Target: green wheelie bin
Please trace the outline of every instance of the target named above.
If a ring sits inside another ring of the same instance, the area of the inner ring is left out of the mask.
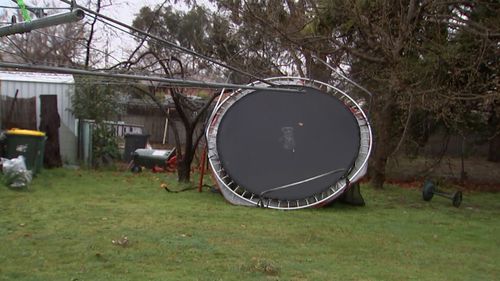
[[[46,136],[44,132],[32,130],[16,129],[11,129],[6,132],[5,149],[5,157],[9,159],[15,158],[20,155],[24,156],[27,169],[32,171],[33,175],[34,175],[40,172],[43,166],[44,152],[45,148]]]

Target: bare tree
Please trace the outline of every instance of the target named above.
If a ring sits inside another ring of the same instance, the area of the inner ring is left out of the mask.
[[[156,94],[155,88],[162,86],[167,87],[175,107],[175,112],[180,120],[185,132],[185,139],[181,140],[178,128],[176,122],[170,122],[174,133],[176,150],[178,179],[181,182],[190,182],[191,167],[198,145],[203,135],[205,126],[205,122],[208,117],[208,111],[214,99],[218,96],[217,92],[212,93],[208,98],[201,103],[193,101],[184,94],[185,89],[169,85],[155,85],[158,87],[143,87],[135,86],[134,88],[152,99],[159,108],[170,121],[175,121],[171,112],[166,109],[166,105],[162,101]],[[164,58],[152,51],[148,51],[141,54],[136,60],[124,62],[119,64],[133,70],[142,72],[149,68],[154,72],[158,72],[157,65],[166,77],[174,77],[177,72],[183,77],[183,65],[181,61],[174,57]]]
[[[7,61],[37,63],[43,64],[72,66],[80,64],[82,59],[82,55],[84,50],[83,45],[83,40],[85,32],[83,26],[76,23],[77,24],[68,24],[61,26],[50,27],[33,31],[29,33],[11,35],[0,38],[0,48],[3,54],[2,59]]]

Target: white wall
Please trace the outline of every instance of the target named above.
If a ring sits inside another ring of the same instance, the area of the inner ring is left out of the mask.
[[[35,73],[15,72],[0,72],[0,95],[5,96],[14,97],[17,89],[19,90],[18,94],[18,98],[28,98],[37,97],[36,102],[37,129],[39,127],[40,121],[40,95],[57,95],[57,102],[58,110],[61,120],[61,125],[59,131],[60,150],[63,163],[68,164],[77,164],[77,133],[74,115],[69,110],[71,107],[71,96],[74,92],[74,79],[71,75]]]

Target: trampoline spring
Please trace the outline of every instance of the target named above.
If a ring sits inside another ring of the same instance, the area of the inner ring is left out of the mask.
[[[245,197],[245,195],[247,192],[245,189],[244,192],[239,196],[244,197]]]
[[[290,202],[291,201],[287,200],[287,208],[290,208]]]
[[[252,193],[249,199],[250,200],[254,200],[252,199],[256,196],[254,195],[256,194]]]
[[[237,190],[241,187],[239,185],[237,186],[236,187],[236,188],[232,191],[237,192]]]
[[[317,203],[319,201],[317,197],[315,196],[317,195],[314,195],[314,199],[315,199]]]
[[[300,205],[300,204],[299,200],[296,200],[296,207],[299,207]]]

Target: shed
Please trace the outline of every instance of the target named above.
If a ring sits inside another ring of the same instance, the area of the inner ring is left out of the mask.
[[[72,108],[71,97],[74,92],[74,79],[72,75],[9,71],[0,71],[0,94],[1,98],[0,105],[2,128],[7,129],[11,124],[2,124],[8,121],[18,121],[24,129],[38,129],[40,125],[40,116],[42,111],[43,103],[41,96],[51,95],[56,96],[57,104],[57,110],[60,117],[59,140],[61,157],[64,164],[77,164],[77,131],[76,120],[70,109]]]

